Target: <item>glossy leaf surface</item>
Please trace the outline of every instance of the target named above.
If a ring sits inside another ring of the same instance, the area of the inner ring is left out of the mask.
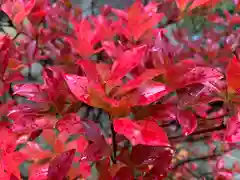
[[[56,157],[56,158],[52,160],[49,166],[48,173],[48,179],[51,180],[56,179],[63,180],[68,172],[72,164],[73,159],[75,154],[75,150],[73,149],[62,153]]]

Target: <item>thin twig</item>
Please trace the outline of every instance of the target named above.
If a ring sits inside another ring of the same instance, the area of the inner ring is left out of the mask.
[[[89,117],[91,109],[93,109],[91,107],[87,105],[86,110],[84,117],[87,118]]]
[[[175,165],[172,169],[173,170],[175,170],[181,166],[187,163],[195,162],[196,161],[200,161],[213,159],[217,158],[217,157],[222,155],[224,153],[228,152],[229,150],[225,151],[224,151],[220,153],[216,154],[208,155],[194,158],[190,158],[184,161],[182,161]]]
[[[10,83],[9,91],[8,92],[10,96],[13,100],[15,99],[14,92],[12,85],[12,83]]]
[[[91,14],[94,15],[95,15],[96,4],[95,0],[92,0],[91,3]]]
[[[114,129],[113,124],[111,124],[112,139],[113,150],[113,154],[112,158],[113,164],[116,164],[117,148],[116,137],[116,133]]]
[[[143,5],[145,5],[145,6],[149,3],[148,0],[143,0]]]
[[[199,179],[199,175],[194,172],[196,171],[192,171],[189,167],[186,166],[184,167],[194,178]]]
[[[98,113],[97,114],[94,118],[95,121],[99,121],[102,114],[103,114],[103,110],[102,109],[98,109]]]
[[[204,134],[209,132],[218,131],[225,129],[227,127],[223,124],[222,124],[219,126],[207,129],[200,130],[192,133],[191,136],[188,137],[190,137],[196,135]],[[182,137],[182,135],[178,136],[174,136],[168,138],[171,140],[177,139]]]
[[[178,22],[178,19],[168,19],[168,20],[165,24],[159,25],[159,28],[165,28],[167,26],[175,24]]]

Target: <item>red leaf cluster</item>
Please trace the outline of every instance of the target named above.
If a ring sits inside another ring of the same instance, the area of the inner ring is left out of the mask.
[[[162,179],[166,177],[169,171],[174,170],[175,140],[179,137],[192,136],[205,131],[205,127],[218,128],[211,136],[225,143],[236,144],[240,139],[239,79],[240,73],[238,31],[234,28],[239,22],[239,17],[225,12],[226,21],[212,9],[221,0],[178,0],[152,1],[144,5],[140,0],[136,0],[128,9],[122,10],[105,6],[98,15],[84,17],[81,10],[73,5],[67,0],[59,0],[55,3],[51,3],[47,0],[3,0],[0,9],[8,15],[12,25],[16,30],[16,36],[0,35],[0,136],[0,179],[21,179],[20,164],[29,163],[28,176],[29,180],[45,180],[86,179],[92,176],[93,167],[98,173],[98,179],[107,180],[144,179],[142,180]],[[226,32],[218,31],[213,27],[203,31],[200,40],[192,40],[189,32],[180,27],[172,32],[172,38],[168,34],[168,25],[178,23],[187,16],[194,16],[198,8],[207,9],[208,14],[203,17],[211,23],[226,26]],[[215,179],[231,179],[233,174],[228,168],[216,168]],[[35,63],[41,64],[43,68],[39,78],[32,76],[31,71]],[[212,104],[220,101],[223,105],[216,110]],[[24,75],[23,70],[27,70],[29,75]],[[240,2],[235,1],[237,10]]]

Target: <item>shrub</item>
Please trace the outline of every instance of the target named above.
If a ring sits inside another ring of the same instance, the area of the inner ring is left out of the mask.
[[[232,4],[233,12],[220,8],[223,4],[218,0],[167,0],[156,2],[150,2],[144,5],[138,0],[127,10],[122,10],[104,6],[97,15],[82,16],[82,11],[66,0],[60,0],[55,3],[50,3],[46,0],[11,1],[3,0],[1,9],[11,20],[2,26],[16,28],[16,35],[0,35],[0,92],[1,100],[0,109],[1,119],[0,123],[1,179],[59,180],[72,179],[86,179],[92,176],[95,179],[164,179],[169,173],[178,178],[179,172],[184,174],[184,168],[198,169],[195,160],[207,160],[213,168],[212,176],[216,179],[232,179],[234,173],[240,171],[237,163],[231,168],[224,167],[224,161],[220,155],[238,147],[239,135],[239,79],[240,69],[238,24],[240,20],[238,15],[240,4],[237,0]],[[181,142],[194,141],[205,136],[210,148],[206,155],[193,159],[181,159],[176,149]],[[35,63],[42,64],[41,78],[32,76],[32,68]],[[197,17],[201,20],[192,31],[187,29],[184,23],[188,19],[196,21]],[[216,154],[216,139],[223,145],[220,154]],[[170,30],[172,24],[178,24],[177,28]],[[211,159],[218,159],[212,166]],[[27,173],[22,170],[27,169]]]

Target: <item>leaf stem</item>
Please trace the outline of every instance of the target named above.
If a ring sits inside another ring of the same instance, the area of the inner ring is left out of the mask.
[[[227,127],[223,124],[222,124],[219,126],[207,129],[200,130],[192,133],[191,136],[188,137],[190,137],[194,135],[198,135],[208,133],[209,132],[220,131],[226,128]],[[178,136],[174,136],[168,138],[171,140],[177,139],[182,137],[182,135]]]
[[[148,0],[143,0],[143,5],[145,6],[149,3]]]
[[[190,158],[184,161],[182,161],[175,165],[172,169],[175,170],[181,166],[187,163],[195,162],[196,161],[201,161],[208,160],[212,159],[210,160],[217,158],[217,157],[222,155],[224,153],[229,152],[229,150],[226,150],[220,153],[209,155],[198,157],[194,158]]]
[[[111,124],[112,139],[113,150],[112,148],[113,152],[112,158],[113,164],[116,164],[116,158],[117,154],[116,156],[117,150],[116,135],[116,133],[114,129],[113,124]]]
[[[91,3],[91,14],[94,15],[95,15],[95,12],[96,4],[95,0],[92,0]]]

